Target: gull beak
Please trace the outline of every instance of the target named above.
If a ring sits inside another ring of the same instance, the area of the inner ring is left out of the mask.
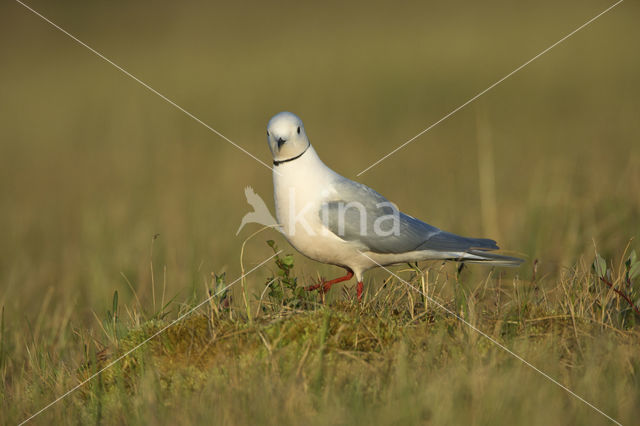
[[[277,141],[279,151],[280,150],[282,145],[286,142],[286,140],[280,137],[278,137]]]

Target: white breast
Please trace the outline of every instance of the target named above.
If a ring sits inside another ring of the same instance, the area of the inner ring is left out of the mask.
[[[274,169],[274,191],[277,221],[282,225],[284,234],[288,241],[299,251],[306,256],[318,261],[351,268],[355,272],[371,268],[370,261],[359,253],[355,245],[343,240],[328,230],[323,223],[320,213],[324,201],[336,196],[333,184],[338,175],[326,166],[318,157],[313,147],[309,147],[306,153],[294,161],[281,164]]]

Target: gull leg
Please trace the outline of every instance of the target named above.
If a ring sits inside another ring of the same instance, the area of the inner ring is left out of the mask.
[[[361,281],[360,280],[357,284],[357,297],[358,301],[360,301],[362,300],[363,286],[363,282]]]
[[[349,280],[353,277],[353,271],[348,270],[346,275],[326,282],[323,280],[318,284],[304,288],[309,291],[317,289],[322,287],[322,292],[328,292],[332,285],[341,282]]]

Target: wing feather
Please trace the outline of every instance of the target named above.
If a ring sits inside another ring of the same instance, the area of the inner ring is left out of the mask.
[[[471,250],[485,251],[498,249],[495,240],[463,237],[444,231],[401,212],[383,196],[367,186],[344,178],[335,184],[337,197],[326,202],[322,207],[320,213],[321,218],[332,233],[347,241],[356,242],[362,249],[378,253],[402,253],[426,250],[449,252],[467,252]]]

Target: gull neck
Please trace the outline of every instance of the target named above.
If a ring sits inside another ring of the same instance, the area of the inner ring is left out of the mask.
[[[296,156],[283,160],[274,160],[273,163],[274,166],[277,166],[281,164],[295,160],[299,158],[308,150],[311,145],[310,142],[305,149],[305,150]]]

